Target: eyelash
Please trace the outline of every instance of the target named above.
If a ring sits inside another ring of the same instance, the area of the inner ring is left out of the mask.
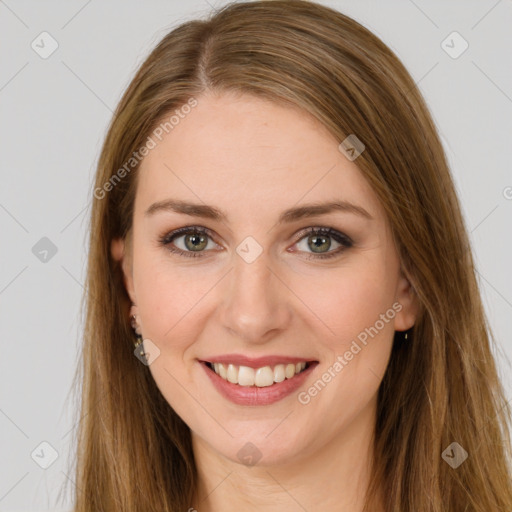
[[[341,244],[341,247],[327,253],[310,254],[305,259],[320,259],[324,260],[338,256],[348,248],[352,247],[353,243],[351,239],[346,235],[331,228],[321,227],[310,227],[300,232],[300,236],[295,243],[297,243],[307,236],[314,235],[320,235],[332,237],[337,242]],[[206,235],[212,238],[210,229],[199,226],[188,226],[170,232],[159,238],[159,243],[173,253],[186,257],[204,257],[201,250],[197,252],[189,251],[184,251],[171,245],[174,239],[179,237],[180,235],[193,233]]]

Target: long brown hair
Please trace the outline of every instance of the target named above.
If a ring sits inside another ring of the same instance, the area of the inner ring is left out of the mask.
[[[96,174],[91,217],[82,366],[76,376],[82,398],[79,427],[77,432],[76,511],[168,512],[189,510],[197,481],[189,428],[162,397],[147,367],[133,356],[133,335],[129,322],[129,303],[120,266],[110,253],[111,240],[130,235],[138,167],[131,159],[162,120],[191,101],[199,101],[204,91],[234,91],[301,108],[320,120],[340,142],[353,133],[366,146],[356,163],[381,200],[390,222],[403,267],[417,295],[421,311],[406,343],[395,338],[389,364],[379,390],[372,482],[367,494],[367,511],[372,497],[382,488],[386,512],[483,512],[512,510],[510,412],[491,351],[492,334],[484,314],[467,234],[442,146],[425,102],[405,67],[384,43],[353,19],[324,6],[301,0],[277,0],[228,4],[205,20],[187,21],[166,35],[143,63],[119,103],[104,142]],[[456,441],[469,455],[457,469],[443,460],[443,451]]]

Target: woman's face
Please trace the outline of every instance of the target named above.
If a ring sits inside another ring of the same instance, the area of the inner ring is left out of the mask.
[[[338,149],[339,142],[306,113],[249,96],[200,96],[196,105],[152,148],[141,164],[133,221],[133,239],[128,247],[120,239],[111,244],[115,258],[122,258],[126,286],[137,312],[150,361],[149,369],[164,397],[202,443],[233,461],[266,464],[292,461],[316,451],[338,437],[373,423],[376,394],[388,362],[394,331],[412,327],[415,317],[413,295],[400,270],[400,264],[383,209],[355,163]],[[204,362],[223,362],[216,375]],[[309,363],[303,373],[292,373],[303,366],[300,362]],[[336,209],[321,205],[337,204]]]

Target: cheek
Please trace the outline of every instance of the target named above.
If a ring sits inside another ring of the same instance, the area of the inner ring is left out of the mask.
[[[317,336],[318,344],[322,346],[327,357],[315,381],[299,395],[299,400],[309,411],[316,410],[324,419],[324,425],[331,425],[328,430],[334,436],[341,424],[349,424],[374,399],[387,366],[391,351],[394,331],[395,301],[395,286],[393,270],[379,263],[337,269],[314,281],[315,286],[300,286],[299,296],[308,297],[307,304],[319,319],[313,321],[327,336]]]
[[[138,267],[133,268],[138,306],[143,336],[152,339],[162,350],[181,352],[198,337],[202,329],[200,311],[208,293],[218,280],[218,276],[211,273],[206,273],[190,268],[181,267],[160,256],[156,257],[142,253],[138,263]]]
[[[321,333],[319,337],[326,346],[337,353],[344,352],[354,338],[377,323],[380,338],[388,338],[394,330],[392,318],[387,318],[383,326],[380,318],[391,308],[394,301],[396,287],[392,270],[376,260],[368,260],[361,263],[334,268],[305,278],[297,279],[293,286],[294,291],[308,307],[310,318],[313,313]]]
[[[359,258],[355,265],[346,265],[314,272],[289,273],[286,277],[299,301],[290,296],[290,301],[296,302],[296,314],[311,326],[316,323],[315,329],[319,334],[319,341],[334,350],[344,351],[353,339],[377,322],[381,314],[385,314],[393,304],[395,289],[392,271],[377,258]],[[218,272],[209,267],[177,265],[168,259],[168,255],[155,255],[141,250],[134,272],[137,299],[144,336],[164,344],[168,340],[173,339],[173,346],[180,346],[179,340],[192,340],[201,333],[202,323],[208,315],[204,308],[210,309],[212,300],[222,300],[215,285],[222,287],[222,269]],[[385,333],[393,330],[391,321],[380,329]]]

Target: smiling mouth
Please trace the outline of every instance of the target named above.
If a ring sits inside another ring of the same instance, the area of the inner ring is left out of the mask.
[[[284,381],[291,379],[305,371],[312,366],[318,364],[318,361],[305,361],[297,363],[279,364],[272,366],[267,366],[256,368],[240,365],[216,363],[202,361],[206,366],[224,380],[233,384],[246,387],[269,387]]]

